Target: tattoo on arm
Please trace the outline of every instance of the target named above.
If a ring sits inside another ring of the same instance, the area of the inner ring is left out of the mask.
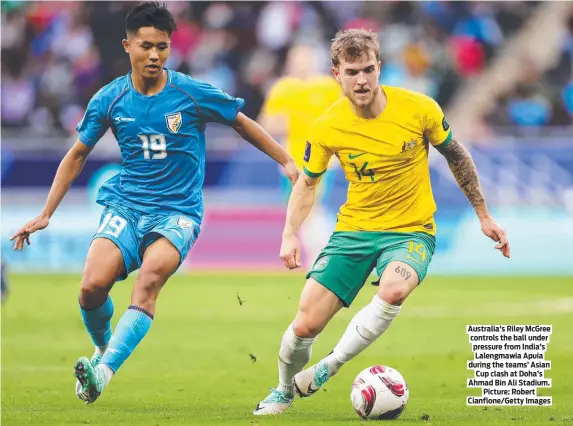
[[[486,216],[489,214],[474,162],[468,150],[453,137],[446,147],[436,146],[437,150],[445,157],[452,172],[457,182],[476,212],[479,218]]]

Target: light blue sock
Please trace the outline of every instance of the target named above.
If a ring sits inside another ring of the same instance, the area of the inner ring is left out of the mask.
[[[104,304],[97,308],[89,310],[85,310],[80,304],[81,315],[87,330],[90,335],[95,346],[100,347],[105,347],[108,343],[112,335],[111,321],[114,311],[114,306],[111,298],[109,296]]]
[[[130,355],[149,330],[153,319],[153,315],[138,306],[131,305],[123,315],[115,328],[115,332],[100,363],[104,364],[116,372]]]

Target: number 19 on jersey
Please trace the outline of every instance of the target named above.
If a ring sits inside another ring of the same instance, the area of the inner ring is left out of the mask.
[[[141,134],[138,136],[142,142],[142,147],[145,160],[146,159],[156,159],[158,160],[167,158],[167,153],[166,140],[164,134],[145,135]]]

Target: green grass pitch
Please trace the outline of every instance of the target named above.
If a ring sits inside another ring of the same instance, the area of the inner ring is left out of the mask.
[[[196,273],[175,275],[168,283],[159,299],[157,314],[149,334],[94,405],[86,406],[74,396],[73,364],[80,355],[90,356],[93,349],[78,312],[77,299],[79,275],[12,275],[11,280],[12,292],[2,311],[2,424],[99,425],[314,425],[357,425],[362,423],[350,406],[349,393],[352,380],[360,370],[375,364],[386,364],[399,370],[407,380],[410,390],[409,406],[395,424],[440,425],[462,426],[467,425],[573,425],[573,289],[571,277],[555,278],[465,278],[429,276],[422,286],[415,291],[390,329],[374,344],[345,367],[314,397],[295,401],[294,406],[280,418],[259,418],[251,415],[252,410],[277,382],[277,352],[282,334],[294,315],[304,279],[300,274],[253,275]],[[539,394],[553,396],[553,407],[466,407],[465,396],[480,395],[481,389],[466,389],[466,380],[474,374],[465,367],[472,355],[465,324],[552,324],[553,331],[546,356],[553,364],[545,375],[553,380],[553,388],[540,390]],[[313,362],[329,352],[340,336],[352,315],[370,300],[376,289],[367,284],[351,308],[341,312],[314,344]],[[112,293],[115,304],[114,325],[128,304],[133,278],[116,285]],[[239,304],[237,292],[244,303]]]

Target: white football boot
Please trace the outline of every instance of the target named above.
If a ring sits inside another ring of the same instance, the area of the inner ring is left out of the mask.
[[[289,395],[279,391],[271,388],[271,393],[263,400],[258,404],[253,413],[255,415],[275,415],[282,414],[286,409],[292,405],[294,399],[294,395]]]
[[[319,390],[329,379],[328,366],[327,362],[320,362],[296,374],[293,381],[295,392],[302,398],[311,396]]]

